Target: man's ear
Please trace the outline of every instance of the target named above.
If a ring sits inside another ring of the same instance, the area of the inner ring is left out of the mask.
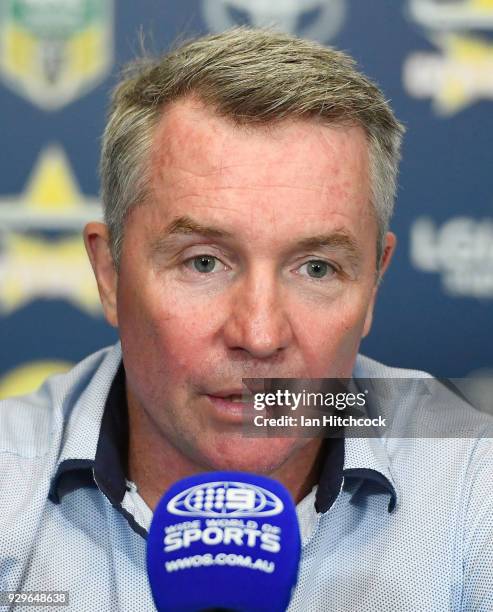
[[[375,303],[379,284],[383,276],[388,268],[397,244],[397,239],[394,233],[388,231],[385,237],[381,263],[373,290],[370,302],[367,310],[362,337],[366,337],[368,334],[371,328]]]
[[[117,274],[114,263],[109,244],[109,234],[107,226],[103,223],[99,222],[90,222],[85,226],[83,234],[85,246],[96,278],[100,297],[106,319],[110,325],[117,327],[118,323],[117,314],[117,302],[116,298],[117,290]]]

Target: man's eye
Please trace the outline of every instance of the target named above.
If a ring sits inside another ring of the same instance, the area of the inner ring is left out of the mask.
[[[198,255],[188,260],[185,264],[189,267],[193,267],[193,270],[206,274],[211,272],[218,271],[218,264],[221,264],[220,260],[214,256],[206,255]]]
[[[335,274],[336,270],[331,264],[322,260],[312,260],[300,266],[300,270],[306,269],[306,272],[302,272],[303,275],[307,275],[312,278],[319,279],[329,277]]]

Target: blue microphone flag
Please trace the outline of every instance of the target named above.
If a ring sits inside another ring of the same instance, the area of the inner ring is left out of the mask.
[[[240,612],[284,612],[288,606],[297,577],[301,546],[299,528],[295,508],[289,492],[278,482],[269,478],[241,472],[215,472],[196,475],[176,482],[162,498],[156,508],[149,532],[147,547],[147,568],[153,598],[159,612],[196,612],[209,609],[222,609]]]

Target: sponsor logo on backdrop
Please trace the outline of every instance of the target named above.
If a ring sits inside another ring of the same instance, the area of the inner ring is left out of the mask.
[[[13,90],[44,110],[56,110],[81,96],[94,87],[108,74],[113,60],[113,27],[112,0],[0,0],[0,78]]]
[[[440,274],[444,291],[451,296],[458,297],[493,298],[493,218],[476,220],[468,217],[455,217],[438,226],[430,217],[420,217],[412,224],[410,238],[411,262],[420,271]]]
[[[81,237],[82,227],[88,220],[101,218],[101,209],[97,200],[84,197],[80,192],[63,150],[57,147],[50,147],[41,152],[23,195],[12,198],[0,198],[0,314],[8,314],[37,298],[65,299],[90,314],[101,314],[97,290]]]
[[[437,51],[416,51],[408,56],[403,67],[403,80],[405,89],[411,96],[421,99],[431,99],[433,108],[437,115],[447,117],[455,114],[479,100],[493,100],[493,41],[490,34],[493,29],[493,0],[409,0],[409,17],[423,28],[426,36]]]
[[[202,5],[203,16],[208,27],[212,32],[219,32],[235,26],[246,23],[253,26],[262,27],[273,27],[286,32],[295,33],[303,37],[323,42],[327,42],[336,36],[341,29],[344,22],[346,9],[345,0],[203,0]]]

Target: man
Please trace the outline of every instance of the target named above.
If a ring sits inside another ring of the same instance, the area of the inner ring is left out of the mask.
[[[108,322],[118,328],[122,344],[89,357],[66,375],[52,378],[35,395],[6,402],[1,409],[0,584],[4,590],[67,590],[72,610],[151,610],[152,602],[145,572],[145,538],[155,506],[165,490],[180,478],[203,471],[230,469],[266,474],[286,485],[297,504],[304,544],[299,579],[290,610],[370,611],[493,610],[492,484],[493,462],[486,420],[476,420],[470,439],[351,439],[324,443],[320,438],[245,436],[242,430],[242,378],[419,377],[419,373],[393,370],[357,355],[360,341],[370,330],[377,289],[394,251],[395,236],[387,230],[393,206],[402,129],[378,88],[357,71],[347,55],[287,35],[242,28],[189,43],[161,58],[136,65],[116,88],[103,141],[101,172],[105,223],[89,223],[83,234]],[[402,397],[387,398],[387,404],[397,411]]]

